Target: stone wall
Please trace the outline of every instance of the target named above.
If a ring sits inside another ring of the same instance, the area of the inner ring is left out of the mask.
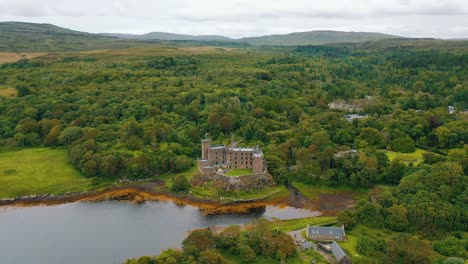
[[[202,178],[203,181],[210,181],[214,183],[214,185],[226,191],[231,190],[244,190],[259,189],[264,187],[273,185],[274,181],[271,175],[267,173],[262,173],[254,174],[239,176],[229,176],[217,173],[209,175],[203,175]]]

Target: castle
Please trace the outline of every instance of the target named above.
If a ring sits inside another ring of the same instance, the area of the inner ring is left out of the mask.
[[[252,174],[265,174],[267,169],[266,161],[261,150],[257,147],[250,148],[236,147],[237,143],[232,140],[230,146],[221,145],[213,146],[211,145],[212,139],[206,138],[201,140],[202,148],[202,157],[198,162],[198,166],[199,172],[203,175],[211,175],[217,173],[223,173],[231,169],[252,169]]]

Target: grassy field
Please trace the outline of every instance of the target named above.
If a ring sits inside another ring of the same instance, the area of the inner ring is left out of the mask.
[[[423,162],[423,153],[427,153],[427,151],[425,150],[420,149],[416,149],[416,151],[412,153],[402,153],[391,151],[387,151],[385,152],[387,155],[390,161],[397,159],[408,165],[408,164],[412,163],[413,165],[417,165]]]
[[[253,173],[253,170],[249,168],[240,169],[240,168],[238,169],[233,169],[229,170],[226,174],[228,176],[239,176],[248,175]]]
[[[320,217],[303,218],[299,219],[283,220],[272,222],[272,228],[277,229],[281,231],[287,232],[301,229],[306,227],[308,223],[310,226],[315,225],[324,225],[335,224],[337,220],[337,218],[336,217],[328,216],[318,216]]]
[[[68,156],[66,150],[61,149],[39,148],[34,148],[0,153],[0,198],[13,197],[20,195],[41,194],[59,194],[69,192],[75,192],[88,190],[102,186],[108,183],[104,181],[93,181],[92,179],[84,178],[68,161]]]
[[[242,200],[260,199],[264,198],[269,199],[274,199],[282,197],[286,197],[289,195],[289,191],[283,186],[277,186],[266,188],[259,190],[258,189],[247,191],[224,191],[220,189],[215,187],[210,183],[206,183],[200,186],[190,188],[193,196],[197,198],[206,199],[217,199],[225,201]]]
[[[0,52],[0,64],[18,61],[22,59],[29,59],[45,55],[45,53],[38,53],[40,52],[32,53],[22,53],[4,52]]]
[[[342,187],[334,188],[325,186],[317,185],[310,185],[298,182],[293,182],[293,186],[298,189],[300,193],[310,199],[315,199],[319,198],[319,195],[324,194],[329,194],[346,193],[350,195],[356,199],[362,199],[367,197],[368,190],[364,189],[358,189],[350,187]]]
[[[13,88],[0,86],[0,96],[9,97],[16,97],[17,93],[17,90]]]

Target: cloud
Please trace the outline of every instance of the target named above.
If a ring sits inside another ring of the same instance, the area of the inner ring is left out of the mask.
[[[389,0],[385,1],[375,0],[283,0],[279,1],[263,0],[170,0],[55,0],[0,0],[0,20],[5,21],[10,20],[49,23],[82,31],[97,32],[143,33],[151,31],[161,31],[194,34],[218,34],[236,37],[326,29],[333,30],[370,31],[417,37],[468,37],[468,2],[464,0]]]

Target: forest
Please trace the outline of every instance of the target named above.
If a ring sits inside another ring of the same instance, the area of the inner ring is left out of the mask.
[[[200,156],[200,140],[207,132],[216,143],[228,143],[232,134],[246,145],[259,145],[265,154],[269,171],[278,183],[294,182],[335,187],[346,186],[369,189],[369,199],[340,214],[339,221],[350,229],[361,226],[400,233],[386,239],[368,234],[359,239],[358,248],[362,254],[371,257],[387,256],[387,263],[428,263],[431,259],[427,251],[450,257],[467,258],[468,190],[467,186],[468,156],[468,56],[466,49],[370,49],[353,46],[304,46],[296,48],[189,48],[140,47],[108,52],[78,53],[53,53],[37,58],[0,65],[0,88],[16,90],[15,96],[0,96],[0,149],[4,150],[44,146],[67,149],[71,163],[88,178],[123,179],[130,180],[156,178],[167,173],[179,173],[192,168]],[[411,153],[422,150],[423,161],[408,162],[398,158],[389,159],[389,153]],[[403,253],[400,247],[403,243],[421,245],[421,254]],[[427,250],[424,238],[434,242]],[[406,234],[420,234],[420,239]],[[348,114],[356,114],[355,118],[346,118]],[[277,258],[289,256],[287,252]],[[236,249],[250,251],[257,249]]]

